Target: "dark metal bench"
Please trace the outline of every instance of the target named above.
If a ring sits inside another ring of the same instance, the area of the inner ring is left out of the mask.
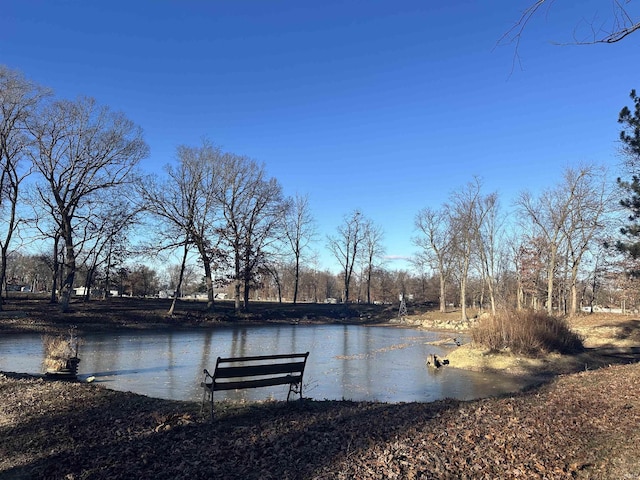
[[[297,394],[302,401],[303,375],[309,351],[305,353],[285,354],[262,356],[227,358],[218,357],[213,375],[208,370],[204,368],[204,381],[200,383],[203,390],[202,410],[208,395],[210,402],[212,419],[214,414],[213,396],[215,391],[246,389],[289,384],[289,389],[287,397],[288,402],[292,393]]]

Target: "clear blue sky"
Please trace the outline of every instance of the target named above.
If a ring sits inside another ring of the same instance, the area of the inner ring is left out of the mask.
[[[632,88],[640,89],[640,32],[615,45],[557,46],[550,42],[570,42],[575,29],[606,19],[611,7],[607,0],[575,2],[556,1],[529,25],[518,48],[522,66],[513,67],[515,47],[495,45],[533,0],[459,1],[272,1],[268,0],[190,1],[65,1],[3,0],[0,9],[0,62],[53,89],[62,99],[88,95],[125,114],[143,127],[152,154],[142,165],[146,171],[158,171],[174,158],[177,144],[197,145],[204,136],[224,149],[265,162],[268,172],[282,183],[286,194],[308,193],[320,233],[317,248],[326,264],[325,236],[334,232],[345,214],[356,208],[384,228],[388,256],[408,257],[416,251],[411,242],[415,214],[425,206],[437,208],[456,190],[478,175],[484,180],[486,192],[499,191],[505,209],[521,189],[536,191],[552,186],[566,166],[592,161],[616,167],[617,115]],[[389,262],[389,268],[407,268],[406,262]]]

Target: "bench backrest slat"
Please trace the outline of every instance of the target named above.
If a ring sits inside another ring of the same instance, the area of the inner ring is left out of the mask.
[[[261,361],[283,359],[303,358],[306,359],[310,353],[306,353],[282,354],[259,356],[237,357],[224,358],[218,357],[217,361],[217,365],[224,363],[246,362],[253,361]]]

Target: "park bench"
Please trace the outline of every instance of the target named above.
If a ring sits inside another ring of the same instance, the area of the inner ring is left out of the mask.
[[[309,351],[305,353],[283,354],[260,356],[225,358],[218,357],[213,375],[208,370],[204,368],[204,380],[201,384],[203,390],[202,410],[208,395],[211,409],[211,419],[214,414],[214,391],[234,390],[281,385],[289,385],[287,400],[288,402],[292,393],[298,394],[301,401],[302,397],[303,375]]]

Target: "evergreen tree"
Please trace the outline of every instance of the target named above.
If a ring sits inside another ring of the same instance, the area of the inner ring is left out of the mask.
[[[634,104],[634,112],[626,106],[620,111],[618,122],[624,126],[620,134],[620,139],[622,143],[622,150],[626,158],[626,162],[632,174],[632,181],[625,181],[620,178],[617,179],[618,184],[626,193],[627,197],[621,200],[621,205],[630,211],[628,219],[630,223],[621,229],[621,233],[627,237],[627,241],[618,241],[617,246],[620,251],[628,253],[634,259],[640,258],[640,137],[640,98],[633,89],[630,96]]]

